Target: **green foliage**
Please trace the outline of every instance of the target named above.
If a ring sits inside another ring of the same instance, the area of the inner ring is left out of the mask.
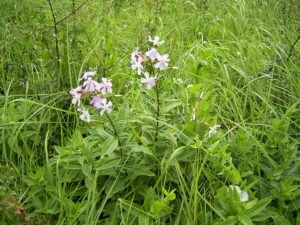
[[[257,1],[233,0],[219,1],[213,0],[169,1],[147,0],[142,1],[116,0],[95,1],[71,0],[62,1],[2,0],[0,6],[0,224],[52,224],[125,225],[204,224],[233,225],[300,224],[300,166],[299,162],[300,118],[299,40],[298,34],[299,16],[299,4],[294,1]],[[95,70],[99,76],[109,77],[114,85],[114,93],[122,95],[113,99],[114,107],[109,117],[91,111],[91,123],[84,123],[79,120],[76,110],[70,103],[69,89],[78,86],[78,79],[85,70]],[[160,47],[162,52],[170,54],[170,65],[179,66],[179,70],[166,70],[155,89],[149,90],[140,85],[140,79],[130,69],[130,53],[139,46],[142,51],[147,50],[147,35],[158,36],[166,42]],[[250,200],[243,202],[235,189],[228,187],[236,184],[248,193]],[[209,136],[209,130],[216,124],[220,125],[215,134]]]

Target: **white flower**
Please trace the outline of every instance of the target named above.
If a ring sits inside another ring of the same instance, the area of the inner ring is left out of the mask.
[[[148,41],[152,43],[154,44],[152,45],[158,46],[163,44],[164,42],[164,40],[160,41],[159,42],[159,37],[157,36],[155,36],[153,40],[151,36],[148,36]]]
[[[143,67],[142,63],[144,62],[143,55],[140,51],[139,53],[137,50],[135,51],[131,54],[131,61],[132,65],[131,66],[132,70],[138,69],[137,70],[137,74],[140,75],[142,73]]]
[[[88,110],[84,108],[78,108],[77,111],[81,112],[80,119],[87,122],[90,122],[90,115]]]
[[[168,57],[170,56],[167,54],[163,54],[165,55],[158,55],[157,58],[158,62],[154,65],[154,67],[159,69],[162,70],[167,69],[168,67],[168,62],[170,61]]]
[[[212,127],[210,127],[210,129],[208,133],[209,138],[210,136],[216,134],[218,128],[222,126],[220,125],[215,125]]]
[[[112,111],[111,106],[112,108],[112,103],[110,100],[107,104],[107,100],[105,97],[102,101],[100,106],[98,107],[102,110],[100,110],[100,115],[102,115],[106,112],[107,113],[111,113]]]
[[[149,73],[147,72],[144,73],[145,78],[142,78],[141,81],[142,83],[147,85],[147,89],[151,89],[152,87],[156,85],[156,81],[157,77],[156,76],[154,77],[149,77]]]
[[[86,80],[90,77],[94,76],[96,73],[96,71],[86,71],[88,72],[84,72],[84,73],[80,80],[85,79]]]
[[[241,190],[239,186],[235,185],[231,185],[229,186],[232,190],[236,190],[240,198],[240,201],[243,202],[247,202],[249,199],[248,193],[245,191]]]

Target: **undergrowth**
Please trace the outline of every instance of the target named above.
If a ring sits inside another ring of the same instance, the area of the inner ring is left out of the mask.
[[[106,0],[102,1],[49,0],[39,1],[2,0],[0,15],[0,113],[1,117],[0,130],[0,224],[96,224],[173,224],[216,224],[220,225],[249,224],[300,224],[299,159],[300,122],[299,29],[300,4],[294,0],[248,1],[241,0],[211,1]],[[104,82],[103,77],[113,84],[113,89],[104,93],[99,89],[96,96],[109,99],[88,107],[90,116],[88,122],[83,121],[72,101],[71,91],[83,82],[80,78],[88,71],[95,71],[93,79]],[[148,37],[153,38],[157,36],[165,42],[156,48],[163,54],[168,54],[168,66],[160,67],[156,65],[161,59],[151,60],[145,53],[153,47]],[[137,75],[131,53],[135,51],[144,54],[142,64],[149,74]],[[112,101],[112,106],[99,114],[107,102]]]

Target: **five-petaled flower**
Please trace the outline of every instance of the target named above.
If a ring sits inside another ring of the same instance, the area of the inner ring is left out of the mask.
[[[144,54],[146,55],[146,56],[150,58],[151,62],[153,62],[160,57],[159,53],[158,53],[156,48],[152,48]]]
[[[76,87],[77,88],[71,90],[69,93],[72,95],[73,95],[72,104],[77,104],[79,107],[80,103],[80,99],[82,94],[83,94],[83,90],[82,90],[81,86],[80,86]]]
[[[142,72],[143,68],[142,62],[143,64],[143,60],[142,58],[138,58],[137,61],[132,61],[132,63],[131,68],[134,69],[132,70],[137,69],[137,73],[139,76]]]
[[[93,96],[91,102],[90,100],[90,104],[91,104],[96,108],[98,109],[101,108],[104,102],[104,98],[102,98],[98,96]]]
[[[100,84],[100,90],[102,94],[111,93],[112,93],[112,85],[111,81],[106,78],[102,78],[102,82]]]
[[[167,54],[163,54],[165,55],[158,55],[157,58],[158,62],[154,65],[154,67],[160,69],[160,70],[164,70],[168,68],[168,62],[170,61],[168,57],[170,56]]]
[[[83,76],[78,80],[84,80],[82,79],[86,80],[90,77],[94,76],[96,73],[96,71],[86,71],[88,72],[84,72]]]
[[[100,111],[100,115],[103,115],[105,113],[111,113],[112,111],[111,106],[112,108],[112,103],[111,101],[107,102],[107,100],[105,97],[101,103],[100,107],[98,108],[102,109]]]
[[[78,108],[77,111],[81,112],[80,119],[87,122],[90,122],[90,115],[88,110],[84,108]]]
[[[99,91],[101,87],[99,83],[91,78],[92,77],[88,77],[84,82],[82,86],[83,86],[85,91],[88,92],[90,92]]]
[[[141,83],[145,84],[147,85],[147,89],[151,89],[152,87],[156,85],[156,81],[157,77],[156,76],[154,77],[150,77],[148,72],[145,72],[144,75],[146,77],[141,79]]]
[[[148,41],[153,43],[154,46],[158,46],[163,44],[164,42],[164,40],[160,41],[158,40],[161,39],[157,36],[153,37],[155,38],[153,40],[151,36],[148,36]]]

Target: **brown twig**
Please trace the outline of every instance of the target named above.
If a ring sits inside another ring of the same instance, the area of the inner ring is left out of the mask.
[[[60,65],[60,56],[59,47],[58,34],[57,23],[55,14],[53,8],[51,0],[48,0],[48,4],[49,4],[52,16],[54,27],[55,44],[55,45],[57,60],[58,68]]]
[[[55,27],[56,26],[67,19],[78,11],[81,7],[85,5],[89,0],[87,0],[84,2],[75,9],[73,8],[73,11],[69,14],[60,20],[55,23]],[[74,7],[74,3],[73,6]]]

